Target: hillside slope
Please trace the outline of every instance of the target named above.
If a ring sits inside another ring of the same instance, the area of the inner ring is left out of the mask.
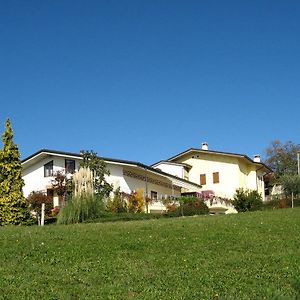
[[[222,216],[206,216],[140,221],[93,224],[86,224],[63,226],[53,225],[42,227],[10,227],[0,228],[0,299],[211,299],[215,298],[238,299],[268,299],[278,296],[291,298],[299,295],[300,279],[300,208]]]

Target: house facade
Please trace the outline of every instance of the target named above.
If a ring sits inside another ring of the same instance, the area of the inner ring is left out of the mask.
[[[173,197],[179,197],[182,192],[200,192],[201,185],[188,181],[183,178],[145,165],[138,162],[114,159],[110,158],[102,158],[105,162],[110,173],[106,178],[107,182],[113,185],[114,190],[120,188],[121,191],[129,194],[138,189],[143,189],[144,195],[152,199],[152,201],[148,208],[148,212],[159,212],[166,209],[162,202],[163,199]],[[23,191],[26,198],[32,191],[40,191],[46,194],[53,199],[53,205],[58,206],[60,205],[58,196],[56,194],[52,184],[57,172],[62,172],[69,176],[79,169],[82,158],[81,154],[71,153],[53,150],[43,149],[22,160],[22,173],[25,184]]]
[[[241,188],[259,191],[264,201],[265,199],[265,189],[263,177],[272,170],[260,161],[260,157],[258,154],[252,159],[243,154],[232,153],[208,150],[208,143],[203,143],[201,149],[191,148],[166,160],[155,163],[152,167],[157,168],[165,172],[169,172],[174,175],[181,175],[181,177],[202,186],[202,190],[220,197],[229,199],[233,199],[236,189]]]

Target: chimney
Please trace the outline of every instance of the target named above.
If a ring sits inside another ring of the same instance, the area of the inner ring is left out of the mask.
[[[257,155],[254,155],[253,161],[256,162],[261,162],[261,156],[259,154],[255,154]]]
[[[203,142],[202,145],[201,149],[204,150],[208,150],[208,143],[207,142]]]

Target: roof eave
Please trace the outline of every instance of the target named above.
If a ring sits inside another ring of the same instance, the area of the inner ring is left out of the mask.
[[[210,150],[205,150],[194,148],[190,148],[166,160],[167,161],[172,161],[189,153],[194,151],[197,152],[214,154],[219,155],[224,155],[231,156],[248,160],[249,162],[263,166],[267,171],[268,172],[272,172],[272,169],[268,167],[268,166],[261,162],[255,162],[248,156],[244,154],[233,153],[229,152],[216,151]]]
[[[201,185],[199,185],[184,179],[170,174],[146,165],[142,163],[139,162],[126,160],[116,159],[104,157],[98,156],[107,163],[116,163],[126,165],[139,167],[167,177],[169,177],[187,183],[194,185],[196,187],[201,188]],[[32,160],[36,158],[42,154],[56,155],[73,157],[78,159],[82,159],[82,155],[80,154],[73,153],[54,150],[45,149],[41,149],[23,160],[22,161],[22,166],[31,160]]]

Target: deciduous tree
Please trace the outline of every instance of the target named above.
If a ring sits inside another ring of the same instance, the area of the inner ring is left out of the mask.
[[[274,185],[279,185],[286,196],[295,195],[293,196],[299,195],[299,175],[297,175],[298,170],[297,155],[300,151],[300,145],[294,144],[293,142],[289,141],[284,144],[278,140],[274,140],[271,144],[266,150],[266,158],[265,163],[271,167],[274,172],[265,178],[267,184],[270,188]]]
[[[281,175],[280,181],[282,185],[283,190],[286,196],[291,196],[292,194],[297,197],[300,193],[300,176],[296,175],[292,175],[286,174],[282,176]]]
[[[81,152],[83,159],[83,160],[80,165],[81,167],[85,167],[90,169],[93,173],[94,181],[93,185],[94,185],[95,194],[101,197],[106,196],[108,196],[113,189],[112,185],[107,182],[105,176],[111,175],[110,174],[109,170],[108,170],[105,162],[99,157],[98,157],[96,152],[92,151],[87,151],[83,150]]]
[[[34,211],[37,217],[41,217],[41,211],[43,202],[45,205],[45,215],[46,217],[50,217],[51,215],[51,211],[53,207],[53,203],[52,199],[42,192],[36,192],[34,191],[30,193],[27,199],[27,204],[28,202],[31,211]]]
[[[287,174],[297,174],[297,155],[300,151],[300,146],[293,143],[293,142],[289,141],[284,144],[280,140],[276,140],[270,143],[272,144],[266,149],[266,158],[265,163],[273,169],[274,173],[274,177],[277,181],[282,175]]]
[[[61,171],[57,171],[54,176],[54,180],[52,180],[52,186],[59,198],[59,202],[61,206],[64,206],[65,204],[66,197],[68,194],[72,194],[72,179],[68,177],[65,173]]]

